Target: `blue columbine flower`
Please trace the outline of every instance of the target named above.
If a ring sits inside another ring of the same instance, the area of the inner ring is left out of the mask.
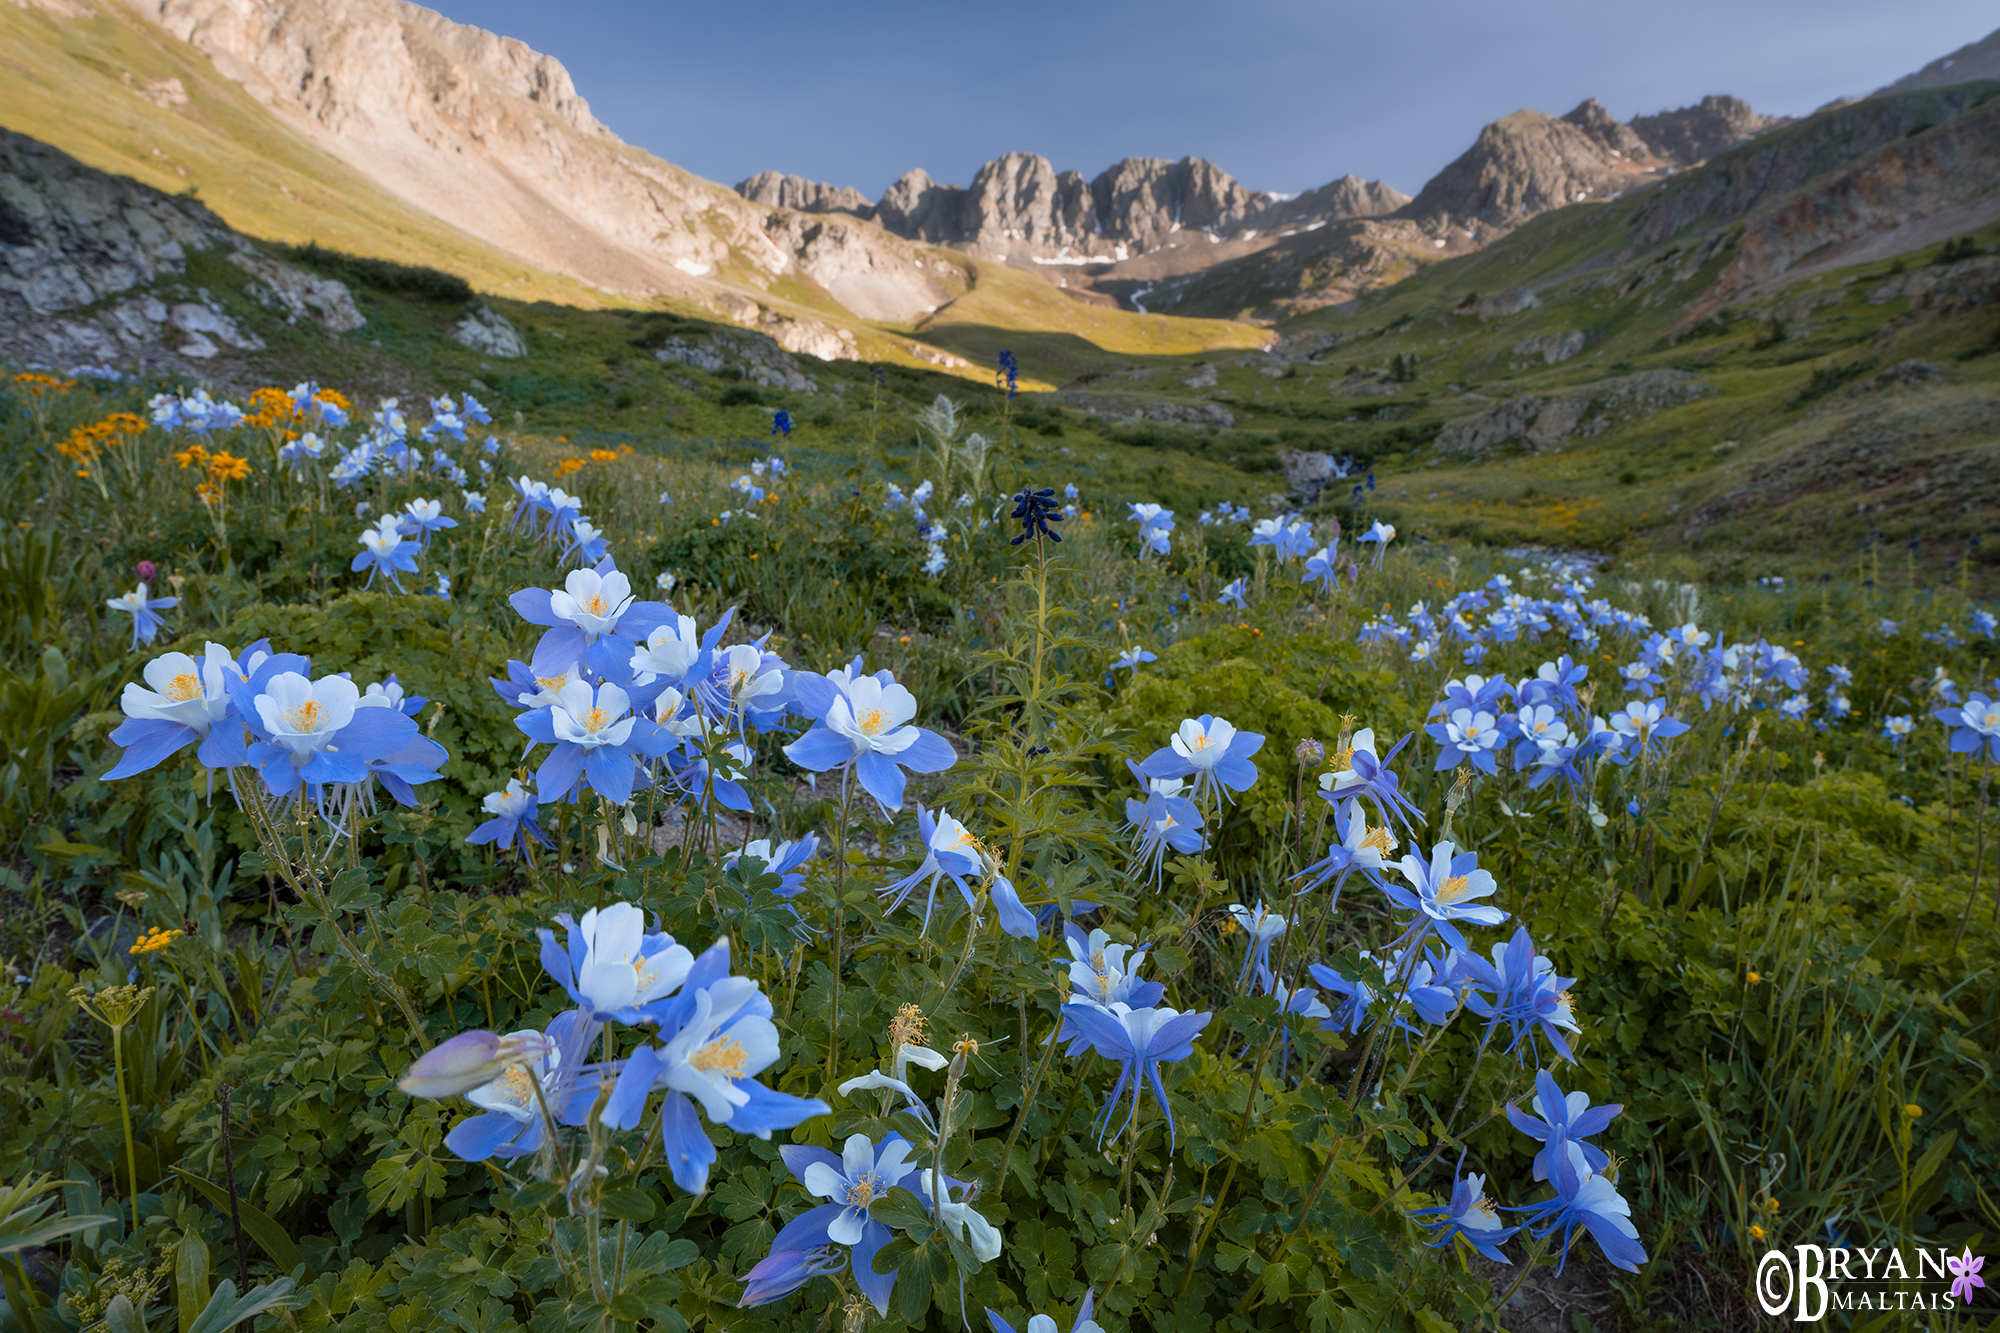
[[[1937,709],[1933,716],[1953,729],[1949,741],[1949,749],[1955,753],[1977,754],[1984,748],[1990,761],[2000,762],[2000,701],[1990,700],[1982,692],[1974,691],[1962,707]]]
[[[526,1050],[521,1061],[509,1065],[495,1078],[462,1094],[484,1113],[464,1119],[447,1134],[444,1145],[464,1161],[476,1162],[495,1157],[510,1159],[537,1151],[542,1145],[549,1115],[563,1125],[583,1125],[598,1093],[602,1066],[585,1063],[602,1025],[581,1011],[571,1009],[553,1019],[543,1034],[526,1029],[503,1038],[526,1048],[538,1036],[546,1043],[540,1051]]]
[[[1227,909],[1236,926],[1245,932],[1247,939],[1246,956],[1235,985],[1240,989],[1253,969],[1266,968],[1271,945],[1287,929],[1289,922],[1285,916],[1271,913],[1261,903],[1254,909],[1235,903]]]
[[[643,911],[628,902],[587,910],[580,923],[561,913],[553,920],[566,931],[566,945],[557,944],[553,931],[538,929],[542,964],[553,980],[594,1020],[633,1023],[653,1020],[646,1009],[672,996],[687,978],[696,961],[690,951],[665,932],[647,933]]]
[[[554,845],[537,823],[537,803],[533,794],[525,789],[518,778],[512,778],[504,790],[490,793],[483,800],[483,810],[492,817],[482,824],[467,838],[467,842],[474,845],[491,843],[504,850],[512,848],[518,835],[525,846],[529,838],[551,849]]]
[[[1560,1233],[1564,1239],[1557,1274],[1564,1269],[1574,1227],[1584,1226],[1613,1266],[1635,1273],[1647,1257],[1630,1217],[1630,1207],[1609,1178],[1590,1168],[1579,1146],[1564,1139],[1559,1152],[1553,1139],[1547,1150],[1556,1168],[1550,1178],[1556,1189],[1555,1197],[1516,1210],[1527,1214],[1526,1231],[1538,1239]]]
[[[1473,1174],[1455,1180],[1451,1200],[1447,1205],[1410,1210],[1405,1214],[1413,1219],[1427,1222],[1436,1218],[1436,1228],[1428,1244],[1435,1248],[1447,1247],[1455,1237],[1462,1237],[1482,1256],[1499,1263],[1511,1263],[1498,1247],[1521,1228],[1502,1226],[1494,1208],[1484,1195],[1484,1177]]]
[[[1628,707],[1610,718],[1611,728],[1626,740],[1628,748],[1640,753],[1653,754],[1663,747],[1663,742],[1689,731],[1687,724],[1664,715],[1664,701],[1656,699]]]
[[[1498,774],[1493,755],[1505,738],[1493,714],[1461,707],[1450,714],[1445,721],[1427,726],[1425,730],[1441,747],[1435,767],[1436,771],[1444,771],[1469,762],[1474,769],[1489,775]]]
[[[660,757],[673,745],[674,736],[662,726],[633,714],[628,692],[607,681],[594,691],[586,681],[572,680],[557,691],[554,704],[517,717],[515,725],[533,741],[555,746],[536,773],[539,802],[547,803],[565,798],[583,781],[602,797],[620,806],[631,799],[641,760]]]
[[[1333,544],[1329,543],[1307,557],[1301,580],[1301,584],[1316,582],[1321,584],[1323,592],[1330,594],[1337,590],[1338,563]]]
[[[1127,799],[1125,809],[1128,822],[1133,826],[1135,838],[1133,857],[1138,864],[1146,866],[1156,887],[1160,881],[1165,853],[1169,848],[1184,855],[1193,855],[1204,849],[1203,817],[1193,802],[1180,794],[1185,783],[1177,778],[1150,778],[1137,766],[1126,762],[1146,792],[1146,800]]]
[[[1175,1129],[1158,1065],[1191,1056],[1195,1039],[1211,1020],[1211,1012],[1183,1014],[1171,1008],[1133,1009],[1119,1002],[1103,1008],[1090,1004],[1064,1004],[1062,1012],[1070,1030],[1082,1042],[1121,1068],[1098,1119],[1099,1143],[1104,1140],[1111,1118],[1129,1085],[1132,1090],[1132,1106],[1126,1121],[1109,1136],[1115,1138],[1139,1109],[1145,1082],[1150,1082],[1161,1110],[1169,1125],[1170,1142],[1175,1141]]]
[[[959,890],[970,912],[978,911],[972,880],[976,883],[987,872],[986,858],[965,826],[947,813],[938,810],[935,819],[920,803],[917,808],[918,829],[925,847],[925,855],[915,872],[877,891],[886,901],[884,912],[896,910],[922,881],[927,887],[922,930],[927,931],[939,880],[948,878]],[[1033,915],[1026,910],[1008,878],[995,874],[990,894],[1003,931],[1018,938],[1033,938],[1036,933]]]
[[[908,1160],[913,1147],[892,1131],[878,1147],[862,1134],[849,1136],[839,1157],[825,1149],[790,1143],[779,1148],[786,1166],[810,1194],[830,1201],[805,1212],[780,1230],[767,1257],[743,1275],[748,1285],[740,1304],[746,1307],[768,1303],[794,1291],[815,1275],[839,1271],[851,1255],[851,1273],[857,1286],[882,1314],[886,1314],[896,1274],[874,1272],[875,1254],[893,1237],[889,1227],[869,1216],[868,1207],[896,1187],[914,1192],[906,1182],[918,1169]],[[830,1245],[848,1251],[844,1256],[824,1253]]]
[[[1127,669],[1135,671],[1140,664],[1157,660],[1156,655],[1142,647],[1133,647],[1125,650],[1111,665],[1111,670]]]
[[[433,499],[413,499],[404,506],[409,521],[415,523],[419,544],[426,547],[436,532],[458,526],[455,520],[443,514],[441,501]]]
[[[1622,1104],[1591,1105],[1590,1095],[1580,1090],[1564,1093],[1546,1070],[1537,1071],[1531,1116],[1511,1104],[1505,1108],[1509,1120],[1520,1132],[1543,1143],[1532,1164],[1535,1180],[1551,1179],[1552,1149],[1559,1153],[1565,1140],[1577,1147],[1591,1171],[1603,1171],[1610,1161],[1606,1152],[1584,1140],[1604,1130],[1623,1109]]]
[[[642,1046],[627,1059],[603,1114],[605,1123],[621,1129],[642,1124],[646,1101],[655,1088],[667,1091],[661,1117],[666,1158],[677,1185],[692,1194],[704,1192],[717,1151],[694,1112],[697,1102],[708,1121],[768,1140],[773,1130],[793,1128],[807,1119],[831,1111],[825,1102],[776,1093],[756,1080],[782,1053],[771,1005],[753,979],[728,975],[729,944],[725,938],[703,953],[674,999],[654,1006],[661,1044]]]
[[[1389,544],[1396,537],[1396,528],[1392,525],[1376,520],[1368,531],[1356,539],[1360,543],[1375,543],[1377,547],[1372,565],[1378,570],[1382,567],[1383,559]],[[1361,488],[1356,487],[1356,496],[1358,499]]]
[[[107,601],[107,608],[134,616],[132,648],[151,643],[157,636],[164,622],[157,611],[177,607],[178,597],[148,598],[148,584],[142,581],[132,591]]]
[[[1557,976],[1551,960],[1537,953],[1525,927],[1519,927],[1508,943],[1491,946],[1491,963],[1471,952],[1461,955],[1462,973],[1472,985],[1466,1007],[1489,1020],[1489,1027],[1504,1022],[1513,1029],[1512,1052],[1526,1038],[1530,1054],[1534,1052],[1536,1035],[1545,1036],[1563,1060],[1575,1059],[1563,1032],[1579,1032],[1569,991],[1576,978]]]
[[[805,888],[805,877],[799,870],[816,855],[820,844],[817,835],[810,833],[799,839],[773,844],[768,838],[747,842],[740,851],[730,853],[724,862],[724,870],[733,867],[745,859],[760,862],[764,873],[780,876],[781,883],[775,894],[782,897],[793,897]]]
[[[142,672],[146,687],[128,681],[120,703],[127,717],[111,734],[110,740],[126,748],[118,763],[103,775],[105,780],[127,777],[149,770],[190,743],[200,742],[196,758],[210,769],[248,764],[241,721],[230,722],[233,706],[226,682],[238,673],[224,645],[210,642],[201,660],[176,651],[149,662]]]
[[[1396,851],[1397,839],[1386,827],[1369,828],[1359,798],[1350,797],[1346,801],[1332,800],[1335,838],[1328,846],[1327,856],[1300,871],[1293,878],[1310,880],[1299,893],[1309,892],[1333,882],[1336,903],[1340,888],[1351,873],[1360,870],[1371,880],[1379,883],[1386,857]]]
[[[857,664],[821,677],[801,671],[793,682],[801,703],[799,711],[818,720],[802,737],[783,747],[786,755],[801,767],[817,773],[851,766],[862,787],[887,811],[901,810],[905,785],[904,768],[923,773],[943,771],[955,764],[957,756],[947,741],[933,732],[910,724],[918,709],[913,695],[885,670],[872,676],[861,673]]]
[[[1476,852],[1459,853],[1452,841],[1437,842],[1428,862],[1416,854],[1406,855],[1397,865],[1411,887],[1407,889],[1384,880],[1381,889],[1397,907],[1418,912],[1400,943],[1411,947],[1433,930],[1455,949],[1465,950],[1467,946],[1456,925],[1460,922],[1494,926],[1507,919],[1507,913],[1495,907],[1478,904],[1475,899],[1489,897],[1498,889],[1491,873],[1477,867]]]
[[[526,588],[512,594],[508,600],[524,620],[549,627],[537,644],[529,663],[536,677],[556,677],[580,661],[600,675],[618,680],[631,668],[632,642],[644,642],[649,634],[672,618],[664,604],[636,601],[629,578],[607,559],[592,568],[580,568],[567,573],[562,589]]]
[[[350,568],[356,573],[365,568],[369,570],[368,582],[363,587],[371,587],[376,574],[383,573],[399,592],[403,591],[398,574],[416,572],[417,543],[405,540],[396,530],[398,516],[386,516],[381,524],[364,530],[357,540],[363,549],[354,558]]]
[[[1385,822],[1410,831],[1415,823],[1424,822],[1424,815],[1400,792],[1398,776],[1387,766],[1411,740],[1414,733],[1406,734],[1384,755],[1378,754],[1372,728],[1364,728],[1354,734],[1346,751],[1333,757],[1332,771],[1320,775],[1321,798],[1335,804],[1363,797],[1374,805]]]
[[[1073,923],[1065,923],[1063,932],[1072,960],[1068,970],[1072,1002],[1093,1004],[1106,1009],[1117,1003],[1140,1009],[1155,1005],[1165,992],[1163,983],[1138,980],[1138,973],[1146,954],[1145,946],[1134,951],[1131,946],[1112,942],[1104,930],[1095,928],[1087,935]]]
[[[1139,766],[1149,778],[1192,777],[1192,797],[1199,802],[1212,798],[1219,801],[1228,799],[1227,793],[1244,791],[1257,780],[1258,772],[1250,757],[1262,747],[1265,738],[1257,733],[1241,732],[1225,720],[1204,714],[1197,718],[1184,720],[1168,745],[1155,752]]]
[[[1240,609],[1247,609],[1245,599],[1246,579],[1239,577],[1223,587],[1217,598],[1218,605],[1232,605]]]
[[[315,681],[298,672],[285,671],[269,676],[251,699],[252,709],[243,715],[258,738],[246,751],[273,796],[288,797],[304,784],[314,787],[367,781],[370,762],[386,759],[408,748],[420,735],[414,721],[392,708],[360,706],[360,690],[345,676],[327,676]]]
[[[1358,1034],[1367,1023],[1369,1007],[1377,997],[1375,990],[1363,981],[1349,978],[1329,966],[1316,963],[1309,965],[1308,972],[1324,993],[1341,997],[1341,1001],[1319,1025],[1323,1031]]]

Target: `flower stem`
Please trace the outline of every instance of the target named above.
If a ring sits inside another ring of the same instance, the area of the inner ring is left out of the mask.
[[[139,1203],[139,1190],[132,1124],[123,1076],[122,1053],[122,1024],[112,1026],[114,1050],[114,1074],[117,1087],[126,1150],[133,1216],[133,1236],[137,1235],[141,1226]]]

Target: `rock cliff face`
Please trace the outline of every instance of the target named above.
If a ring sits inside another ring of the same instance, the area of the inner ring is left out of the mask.
[[[757,290],[788,271],[861,296],[857,316],[913,321],[949,299],[906,242],[838,214],[816,219],[751,201],[625,144],[593,117],[562,64],[523,45],[399,0],[125,0],[171,34],[192,44],[224,72],[325,148],[411,203],[535,265],[620,293],[683,295],[728,314],[756,301],[724,285],[732,280]]]
[[[246,293],[290,322],[310,321],[336,332],[359,328],[364,321],[343,283],[303,272],[264,256],[194,199],[167,195],[131,180],[99,172],[36,140],[0,128],[0,354],[64,370],[83,364],[122,367],[138,362],[159,369],[188,369],[234,351],[257,351],[263,341],[232,318],[208,290],[180,287],[191,251],[220,251],[247,275]]]
[[[1295,198],[1248,190],[1222,169],[1203,159],[1129,158],[1088,180],[1077,171],[1058,172],[1045,157],[1012,152],[981,167],[968,187],[940,184],[919,168],[904,174],[872,205],[856,191],[769,172],[752,177],[735,187],[748,200],[818,212],[838,211],[875,219],[899,237],[962,249],[979,257],[1049,265],[1116,264],[1174,243],[1169,238],[1184,233],[1222,240],[1251,233],[1393,212],[1409,198],[1385,184],[1346,177]]]
[[[1548,210],[1587,200],[1608,198],[1729,149],[1785,121],[1759,114],[1736,98],[1709,96],[1698,105],[1619,123],[1592,98],[1559,119],[1527,109],[1485,126],[1472,148],[1433,178],[1401,215],[1435,226],[1469,226],[1489,240]]]
[[[808,180],[803,177],[768,171],[750,177],[735,186],[736,192],[751,202],[774,208],[784,208],[813,213],[843,212],[866,219],[873,219],[875,208],[858,190]]]
[[[1629,127],[1656,153],[1679,165],[1688,166],[1738,145],[1790,119],[1761,115],[1737,98],[1710,95],[1695,106],[1648,116],[1635,116]]]

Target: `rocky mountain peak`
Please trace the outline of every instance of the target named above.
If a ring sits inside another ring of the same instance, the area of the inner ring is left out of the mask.
[[[1467,239],[1479,241],[1519,225],[1542,212],[1594,198],[1611,197],[1645,169],[1608,145],[1600,132],[1534,110],[1522,110],[1484,127],[1473,146],[1426,184],[1403,214],[1439,226],[1456,225],[1472,233]]]
[[[766,171],[752,176],[734,186],[737,193],[750,201],[767,207],[792,209],[799,212],[818,213],[841,212],[864,218],[874,217],[874,206],[858,190],[809,180],[795,175]]]
[[[1624,157],[1641,158],[1653,156],[1652,149],[1633,127],[1615,119],[1595,98],[1589,98],[1560,119],[1577,127],[1607,150]]]
[[[1691,165],[1744,142],[1767,129],[1787,122],[1790,118],[1760,115],[1738,97],[1709,95],[1695,106],[1632,118],[1631,128],[1659,154],[1680,166]]]

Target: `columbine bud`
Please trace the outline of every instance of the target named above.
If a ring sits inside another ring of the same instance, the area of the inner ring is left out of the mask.
[[[431,1098],[461,1095],[498,1078],[511,1065],[546,1053],[550,1043],[538,1034],[499,1036],[489,1031],[472,1030],[454,1036],[416,1060],[397,1086],[408,1095]]]
[[[1295,758],[1301,767],[1307,769],[1315,769],[1323,763],[1325,756],[1325,748],[1321,742],[1312,738],[1301,738],[1295,747]]]
[[[157,573],[157,568],[153,561],[141,560],[136,564],[136,571],[140,580],[149,584],[155,580]]]

